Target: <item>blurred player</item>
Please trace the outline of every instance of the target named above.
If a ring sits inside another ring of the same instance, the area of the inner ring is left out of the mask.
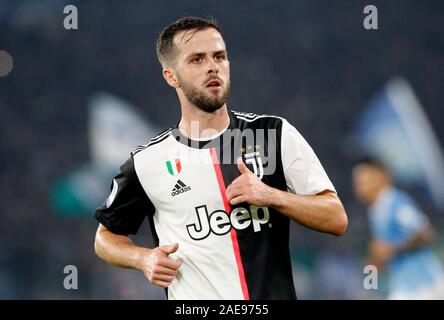
[[[168,299],[296,299],[289,250],[289,219],[316,230],[341,236],[347,226],[347,217],[333,186],[314,152],[298,131],[283,118],[228,110],[226,103],[230,86],[230,71],[227,50],[218,26],[213,20],[188,17],[174,22],[162,31],[157,42],[157,51],[165,80],[178,94],[182,117],[176,128],[167,129],[145,145],[136,148],[114,179],[110,196],[96,212],[96,217],[100,223],[97,233],[95,246],[97,254],[106,261],[119,266],[140,269],[152,284],[166,288]],[[137,246],[128,238],[128,234],[135,234],[147,215],[157,247],[152,249]],[[170,106],[164,106],[167,113]]]
[[[429,247],[434,238],[434,231],[427,217],[407,194],[393,186],[390,176],[382,164],[372,159],[368,158],[360,161],[353,170],[353,186],[357,197],[368,206],[368,215],[372,239],[369,244],[370,257],[368,262],[381,269],[387,268],[388,276],[389,299],[444,299],[444,275],[440,262]]]

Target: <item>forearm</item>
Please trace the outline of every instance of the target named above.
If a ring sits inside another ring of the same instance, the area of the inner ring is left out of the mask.
[[[238,167],[241,175],[234,180],[226,189],[225,195],[230,204],[234,205],[245,202],[253,205],[269,207],[274,209],[300,224],[309,228],[322,232],[330,233],[336,235],[341,235],[345,232],[348,222],[346,214],[341,202],[335,192],[329,190],[313,195],[303,196],[280,190],[267,185],[264,183],[246,167],[241,158],[238,158]]]
[[[95,250],[97,255],[102,259],[109,263],[120,267],[140,269],[141,256],[146,252],[150,252],[150,249],[140,247],[134,244],[129,237],[115,234],[106,229],[104,226],[100,225],[96,235],[95,244]]]
[[[97,255],[108,263],[121,267],[132,268],[137,269],[143,272],[150,283],[165,288],[169,286],[174,279],[178,270],[182,264],[180,260],[170,258],[169,255],[176,252],[180,244],[166,245],[151,249],[140,247],[135,245],[128,236],[114,234],[101,224],[100,224],[96,234],[95,245],[95,250]]]
[[[396,255],[400,255],[408,252],[413,251],[428,245],[432,243],[435,238],[435,234],[430,225],[427,224],[421,231],[417,233],[407,241],[396,246],[395,246],[394,250]]]
[[[298,195],[273,188],[270,198],[270,206],[296,222],[306,227],[322,232],[330,233],[336,235],[342,235],[346,230],[348,222],[346,214],[341,202],[335,193],[331,192],[315,195]]]

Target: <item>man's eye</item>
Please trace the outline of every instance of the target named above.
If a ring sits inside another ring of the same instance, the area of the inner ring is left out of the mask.
[[[201,57],[196,57],[192,59],[192,62],[195,63],[199,63],[203,60],[202,59]]]
[[[218,62],[219,61],[223,60],[224,56],[222,55],[219,55],[215,56],[215,58]]]

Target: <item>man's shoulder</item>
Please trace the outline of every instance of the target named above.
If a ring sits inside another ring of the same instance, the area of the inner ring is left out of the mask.
[[[232,110],[230,110],[232,115],[241,125],[250,127],[267,128],[280,128],[283,123],[287,121],[286,119],[280,116],[269,114],[259,114],[248,112],[243,112]]]
[[[152,138],[151,138],[147,144],[140,145],[133,149],[131,153],[133,157],[134,156],[142,151],[146,151],[151,150],[155,147],[153,146],[161,147],[163,143],[167,141],[168,137],[170,137],[172,132],[173,128],[168,128],[160,132]]]

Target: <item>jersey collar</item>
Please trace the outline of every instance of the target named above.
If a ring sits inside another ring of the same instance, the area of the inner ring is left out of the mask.
[[[172,130],[172,134],[176,141],[191,148],[204,149],[221,146],[221,145],[232,141],[225,141],[231,139],[225,139],[227,133],[236,128],[237,119],[229,109],[228,113],[230,120],[228,127],[218,135],[212,139],[204,140],[200,140],[191,139],[183,135],[180,131],[178,127],[179,121],[176,125]]]

